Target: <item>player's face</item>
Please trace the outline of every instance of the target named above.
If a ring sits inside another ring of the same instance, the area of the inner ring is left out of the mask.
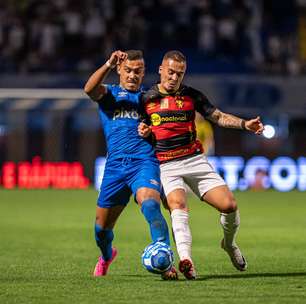
[[[162,64],[159,69],[160,79],[160,84],[162,88],[163,89],[167,92],[171,93],[177,91],[181,84],[183,80],[185,74],[186,68],[186,64],[185,62],[181,62],[171,59],[165,59],[167,60],[163,60]]]
[[[124,88],[131,91],[136,91],[139,89],[143,79],[145,67],[144,66],[144,59],[130,60],[126,59],[128,60],[123,61],[120,66],[118,70],[118,72],[120,76],[120,85]]]

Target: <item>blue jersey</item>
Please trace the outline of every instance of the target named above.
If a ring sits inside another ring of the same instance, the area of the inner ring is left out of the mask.
[[[137,131],[138,125],[141,120],[140,116],[141,104],[141,91],[131,92],[117,85],[106,85],[107,93],[99,101],[99,113],[103,128],[106,140],[108,153],[108,158],[115,159],[127,157],[142,159],[146,158],[155,158],[154,150],[151,144],[146,140],[139,136]]]

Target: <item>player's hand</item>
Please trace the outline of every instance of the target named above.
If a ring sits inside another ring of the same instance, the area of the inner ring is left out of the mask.
[[[141,137],[146,138],[149,136],[150,136],[151,132],[151,127],[146,124],[142,122],[138,125],[138,133]]]
[[[119,50],[113,52],[108,60],[109,64],[110,62],[111,67],[115,67],[116,65],[120,65],[126,58],[127,60],[128,54]]]
[[[258,135],[262,134],[264,127],[261,121],[259,116],[256,117],[256,118],[248,120],[245,122],[245,126],[246,130],[253,132]]]

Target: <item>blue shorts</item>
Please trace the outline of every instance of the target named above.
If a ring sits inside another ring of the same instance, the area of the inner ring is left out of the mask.
[[[132,192],[135,198],[136,196],[137,190],[143,187],[150,188],[160,192],[161,188],[160,174],[159,161],[156,159],[142,159],[120,158],[121,159],[107,160],[103,178],[97,203],[99,207],[108,208],[120,205],[126,205],[129,201]]]

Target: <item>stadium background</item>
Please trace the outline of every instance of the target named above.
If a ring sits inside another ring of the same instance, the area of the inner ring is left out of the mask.
[[[153,1],[80,1],[58,0],[53,2],[45,1],[0,1],[0,18],[0,162],[2,170],[2,185],[11,170],[5,171],[2,166],[9,161],[16,163],[33,160],[37,155],[42,161],[63,162],[80,162],[84,169],[84,175],[93,183],[96,157],[106,155],[105,142],[101,130],[95,105],[83,94],[82,88],[90,73],[107,59],[112,50],[138,48],[144,50],[146,61],[146,72],[145,85],[149,86],[158,80],[157,70],[163,54],[166,50],[177,48],[185,53],[188,59],[188,70],[185,82],[205,92],[212,102],[223,110],[246,118],[261,115],[263,122],[275,127],[275,136],[270,139],[253,136],[244,132],[214,128],[215,154],[219,156],[243,156],[246,160],[253,156],[260,155],[272,160],[279,156],[288,156],[295,159],[305,155],[306,141],[306,105],[305,96],[306,24],[305,1],[227,1],[183,1],[175,0]],[[107,81],[117,81],[114,73]],[[281,175],[289,175],[285,167]]]
[[[111,299],[103,298],[103,303],[169,303],[169,297],[179,303],[193,302],[202,303],[207,296],[211,303],[230,303],[235,291],[235,303],[304,303],[306,291],[302,282],[305,278],[305,262],[306,118],[306,1],[250,0],[86,0],[0,0],[0,271],[0,303],[99,303],[105,292],[100,283],[89,278],[97,253],[93,239],[92,226],[97,192],[90,186],[96,183],[96,159],[106,156],[106,148],[95,104],[84,95],[82,88],[90,74],[116,49],[143,49],[146,61],[145,85],[149,86],[158,79],[157,69],[164,52],[171,49],[179,49],[187,55],[188,67],[185,82],[206,93],[212,102],[222,110],[248,118],[259,115],[264,123],[275,127],[275,136],[269,139],[244,132],[214,127],[215,163],[221,167],[221,174],[231,173],[228,177],[233,189],[253,188],[259,190],[265,187],[266,177],[276,171],[281,191],[298,189],[285,194],[272,190],[235,192],[241,207],[243,218],[240,240],[248,252],[250,271],[240,276],[233,270],[216,245],[220,238],[216,225],[217,213],[191,200],[191,213],[194,242],[194,253],[200,279],[192,285],[161,285],[158,278],[154,279],[141,268],[138,257],[148,241],[148,232],[143,229],[145,223],[132,203],[117,225],[116,240],[121,253],[109,276],[103,283],[113,295]],[[239,168],[239,179],[250,175],[251,185],[238,187],[235,173]],[[89,188],[85,190],[21,190],[24,188]],[[255,158],[258,170],[244,170],[249,161]],[[107,80],[111,83],[118,80],[114,72]]]

